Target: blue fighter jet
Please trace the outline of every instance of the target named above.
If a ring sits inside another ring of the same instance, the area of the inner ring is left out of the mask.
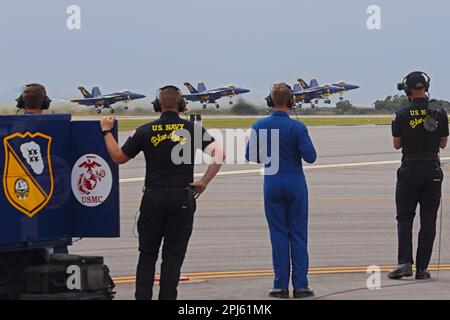
[[[308,90],[325,86],[330,86],[335,87],[340,89],[335,92],[331,93],[334,94],[339,94],[340,96],[340,101],[343,101],[344,99],[343,95],[347,92],[354,90],[359,89],[359,86],[348,83],[341,81],[334,83],[330,85],[326,84],[321,86],[317,80],[318,79],[312,79],[309,85],[300,77],[297,80],[300,85],[304,90]],[[313,101],[317,104],[321,99],[325,99],[325,104],[330,104],[331,100],[327,97],[319,97]]]
[[[293,86],[294,95],[297,103],[297,107],[301,108],[304,103],[311,104],[311,108],[315,108],[315,105],[318,104],[319,100],[324,99],[326,104],[331,104],[331,100],[328,98],[332,95],[341,92],[343,88],[336,86],[327,84],[320,86],[318,85],[313,87],[306,84],[303,79],[299,78],[297,83]]]
[[[232,106],[233,102],[232,98],[236,96],[250,92],[250,90],[232,85],[227,86],[215,89],[207,89],[204,82],[199,82],[197,89],[192,85],[188,82],[183,83],[189,90],[190,94],[183,96],[187,101],[196,102],[202,103],[203,109],[206,109],[208,104],[215,104],[215,106],[218,110],[221,106],[216,101],[222,98],[227,97],[231,98],[230,99],[229,104]]]
[[[121,102],[125,103],[125,109],[128,109],[127,103],[131,101],[145,98],[146,96],[141,94],[135,93],[128,90],[123,91],[114,93],[108,94],[103,95],[98,87],[93,87],[91,94],[82,86],[78,88],[81,92],[85,99],[75,99],[69,101],[82,105],[87,106],[91,106],[96,107],[97,113],[101,113],[102,109],[110,109],[111,114],[115,112],[111,105]]]

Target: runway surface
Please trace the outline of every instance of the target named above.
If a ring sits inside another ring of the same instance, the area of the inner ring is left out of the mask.
[[[396,229],[394,196],[396,173],[401,155],[392,149],[392,140],[389,126],[364,126],[360,127],[314,127],[309,130],[319,154],[318,162],[312,167],[305,167],[310,191],[310,238],[311,286],[319,297],[333,292],[366,286],[366,267],[372,265],[384,266],[382,271],[386,271],[396,263]],[[194,231],[182,273],[192,281],[180,285],[180,299],[265,299],[266,290],[272,286],[271,267],[271,252],[267,228],[263,210],[262,187],[263,178],[258,172],[258,165],[225,165],[220,176],[214,180],[205,194],[199,199]],[[135,220],[140,201],[145,166],[142,155],[121,168],[121,219],[122,235],[120,239],[88,239],[77,242],[71,252],[95,255],[103,255],[116,280],[119,299],[132,299],[135,268],[137,261],[137,240],[134,234]],[[441,260],[444,267],[438,282],[409,285],[410,280],[406,280],[407,286],[386,288],[373,291],[366,290],[325,297],[359,299],[450,298],[450,291],[444,289],[450,278],[450,259],[450,228],[448,182],[444,180],[442,255]],[[450,162],[450,151],[443,151],[442,158]],[[206,165],[196,167],[196,174],[202,174]],[[383,285],[398,284],[387,280],[382,274]],[[437,241],[432,263],[437,264]],[[122,133],[120,138],[122,142],[127,138],[127,133]],[[419,229],[417,218],[415,235]]]

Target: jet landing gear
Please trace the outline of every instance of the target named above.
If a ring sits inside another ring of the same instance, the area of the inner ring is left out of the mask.
[[[220,105],[217,103],[216,102],[215,106],[218,111],[220,109]]]
[[[329,105],[330,104],[333,102],[329,99],[328,99],[324,101],[324,103]]]
[[[203,104],[202,107],[205,111],[207,109],[207,105],[205,104]]]

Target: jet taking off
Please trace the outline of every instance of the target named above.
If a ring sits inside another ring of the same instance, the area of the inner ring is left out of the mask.
[[[359,86],[342,81],[330,84],[320,85],[317,79],[312,79],[309,85],[300,77],[297,80],[302,89],[305,90],[318,89],[324,87],[331,87],[338,88],[338,90],[331,90],[334,92],[326,97],[318,97],[315,99],[313,99],[316,105],[320,100],[324,99],[326,104],[332,103],[328,96],[335,94],[340,94],[340,101],[343,101],[344,99],[343,95],[348,92],[354,90],[359,89]]]
[[[111,106],[117,103],[122,102],[126,104],[131,101],[145,98],[146,96],[141,94],[135,93],[127,90],[119,92],[103,95],[98,87],[94,87],[90,94],[83,86],[78,88],[81,92],[85,99],[75,99],[69,101],[82,105],[87,106],[91,106],[96,107],[97,113],[101,113],[102,109],[110,109],[111,113],[115,113],[113,107]],[[128,109],[128,106],[125,106],[125,109]]]
[[[203,82],[199,82],[197,89],[192,85],[188,81],[183,84],[189,89],[190,94],[184,96],[185,99],[192,102],[198,102],[202,103],[203,109],[206,109],[208,104],[215,104],[215,106],[218,110],[221,106],[216,101],[222,98],[227,97],[231,98],[230,99],[229,104],[232,105],[233,103],[232,97],[236,96],[250,92],[250,90],[232,85],[227,86],[215,89],[208,90]]]
[[[324,99],[326,104],[331,104],[331,100],[328,98],[332,95],[338,93],[342,91],[342,87],[331,85],[326,84],[326,85],[312,87],[307,85],[303,80],[304,79],[299,78],[297,83],[293,86],[294,95],[296,99],[298,109],[301,108],[303,103],[311,104],[311,107],[314,108],[316,103],[317,104],[319,100]]]

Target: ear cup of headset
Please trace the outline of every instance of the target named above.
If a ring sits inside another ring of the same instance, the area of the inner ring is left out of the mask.
[[[179,103],[178,111],[181,113],[183,113],[187,111],[187,104],[186,100],[182,97],[181,96],[181,101]]]
[[[42,106],[42,110],[48,110],[50,107],[52,101],[47,95],[44,99],[43,105]]]
[[[152,100],[152,104],[155,112],[157,113],[161,112],[161,108],[160,103],[158,98],[156,98],[153,102]]]
[[[266,102],[268,107],[273,108],[275,107],[274,102],[271,95],[269,95],[269,96],[265,98]]]
[[[292,94],[291,97],[289,101],[288,100],[288,105],[289,109],[293,109],[295,106],[295,98]]]
[[[21,94],[16,100],[17,103],[16,106],[18,109],[23,109],[25,108],[23,98]]]

